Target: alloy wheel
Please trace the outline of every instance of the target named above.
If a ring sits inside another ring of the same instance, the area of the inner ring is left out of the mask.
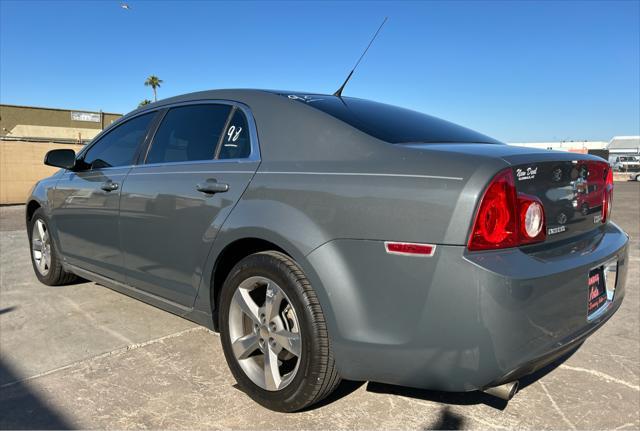
[[[51,266],[51,249],[50,238],[47,227],[42,219],[37,219],[33,226],[31,244],[32,252],[35,265],[39,273],[43,276],[47,275]]]
[[[260,276],[253,276],[240,283],[232,298],[229,311],[229,332],[232,350],[236,360],[244,372],[257,386],[269,391],[283,390],[294,378],[299,368],[302,348],[302,340],[298,318],[292,303],[279,285],[268,278]]]

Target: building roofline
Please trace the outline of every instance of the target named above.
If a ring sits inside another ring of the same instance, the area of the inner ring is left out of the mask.
[[[640,139],[640,135],[623,135],[619,136],[614,136],[610,141],[618,139],[623,140],[636,139]]]
[[[102,111],[87,110],[76,109],[56,108],[37,106],[25,105],[21,105],[9,104],[1,103],[0,107],[11,107],[20,108],[37,109],[58,111],[69,112],[73,111],[74,112],[83,112],[100,114]],[[103,110],[101,114],[123,116],[123,114],[110,112],[105,112]]]

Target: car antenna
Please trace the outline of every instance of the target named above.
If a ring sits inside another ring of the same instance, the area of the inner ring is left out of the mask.
[[[349,81],[355,70],[359,64],[362,59],[365,55],[380,31],[383,26],[386,22],[389,17],[385,17],[383,21],[377,30],[366,48],[349,74],[344,82],[341,86],[333,95],[339,97],[341,97],[343,91],[346,85]]]

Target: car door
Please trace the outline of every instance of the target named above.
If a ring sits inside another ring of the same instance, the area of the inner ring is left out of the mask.
[[[127,284],[185,307],[190,307],[195,299],[203,266],[216,233],[248,185],[258,166],[259,160],[255,130],[248,108],[228,103],[198,103],[170,107],[159,124],[142,162],[130,170],[122,191],[120,219],[121,238],[126,268]]]
[[[122,256],[119,240],[118,213],[122,183],[132,164],[138,150],[144,140],[155,113],[148,113],[131,119],[109,131],[79,154],[74,170],[64,172],[56,187],[52,217],[55,224],[62,253],[67,262],[116,280],[123,281],[122,266]]]

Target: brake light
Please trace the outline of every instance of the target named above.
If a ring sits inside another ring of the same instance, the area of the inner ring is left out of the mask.
[[[485,191],[476,214],[468,244],[469,250],[484,250],[514,247],[544,240],[546,236],[543,205],[538,198],[516,192],[512,170],[508,168],[498,173],[493,179]]]
[[[609,166],[607,169],[605,187],[604,186],[603,197],[602,212],[601,216],[602,223],[606,223],[610,217],[612,208],[613,190],[614,185],[613,180],[613,171]]]

